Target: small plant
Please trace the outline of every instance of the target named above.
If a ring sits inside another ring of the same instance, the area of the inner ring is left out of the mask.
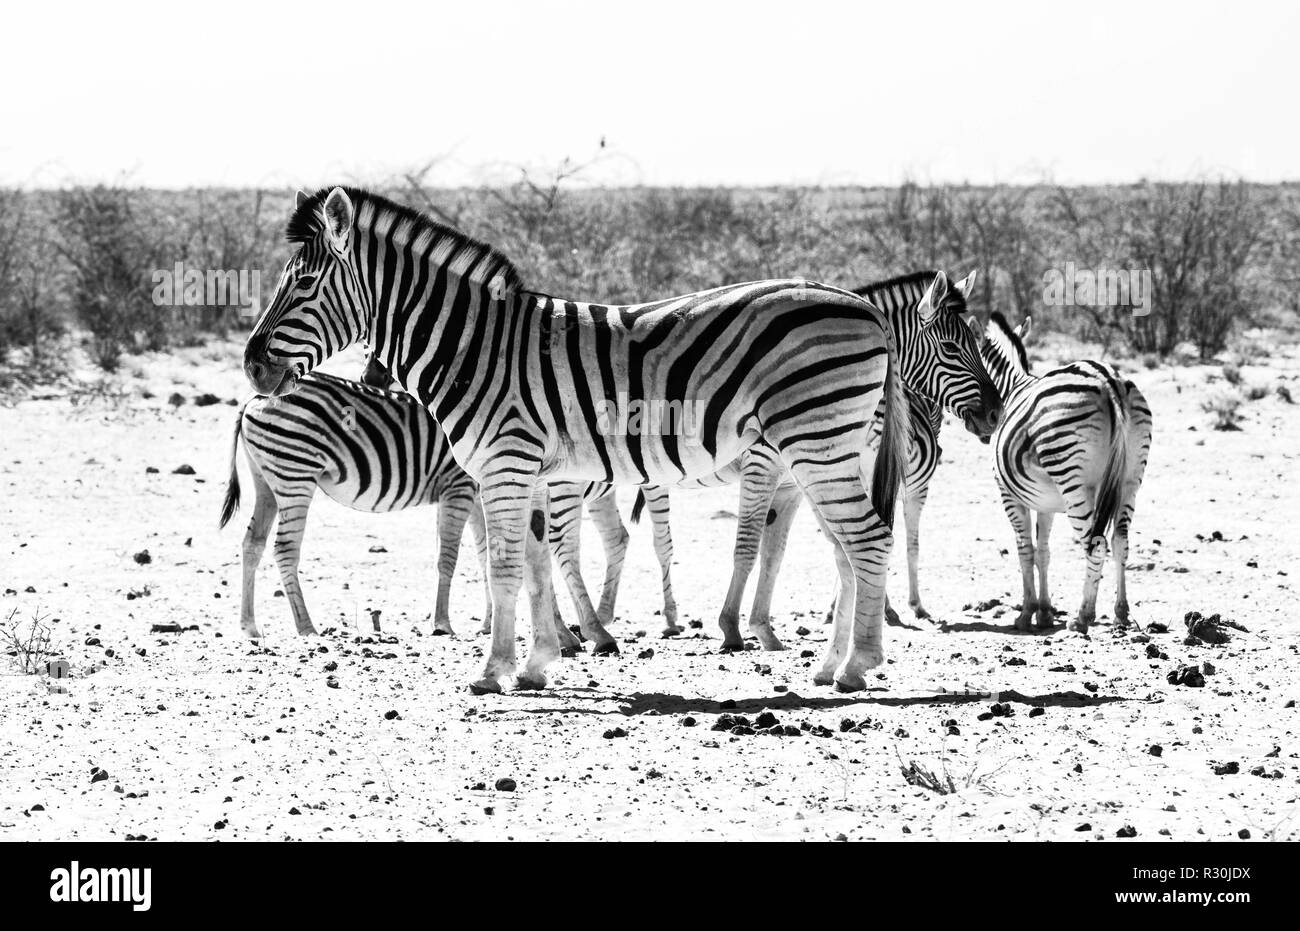
[[[1225,363],[1222,368],[1222,373],[1223,377],[1228,384],[1235,386],[1240,385],[1242,380],[1242,375],[1239,366],[1234,363]]]
[[[51,629],[44,623],[45,619],[36,611],[27,623],[17,620],[18,608],[13,608],[0,629],[0,646],[13,660],[23,675],[34,675],[42,669],[47,657],[54,655],[57,651],[51,649]]]
[[[945,767],[943,776],[941,777],[915,760],[903,764],[900,755],[899,760],[902,774],[905,780],[911,785],[927,789],[941,795],[953,794],[957,792],[957,786]]]
[[[1233,392],[1219,392],[1202,402],[1202,410],[1214,416],[1213,429],[1220,431],[1236,431],[1242,429],[1239,425],[1241,418],[1239,411],[1242,401],[1240,394]]]
[[[1262,399],[1268,395],[1269,391],[1267,387],[1262,385],[1251,385],[1245,389],[1245,396],[1248,401],[1257,401]]]

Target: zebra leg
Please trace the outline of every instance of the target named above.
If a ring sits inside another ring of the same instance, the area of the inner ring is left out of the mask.
[[[855,457],[851,460],[818,464],[809,460],[795,444],[783,451],[786,463],[821,519],[824,529],[843,551],[853,578],[853,622],[845,656],[834,672],[835,687],[847,693],[866,688],[864,673],[884,662],[883,635],[885,575],[893,533],[871,506],[869,491],[870,476],[864,473],[866,457]],[[841,568],[842,589],[836,627],[843,628],[839,616],[846,613],[847,593],[844,589],[845,573]],[[830,658],[829,653],[819,678],[823,680]]]
[[[832,602],[828,623],[833,624],[828,648],[819,670],[814,676],[814,685],[830,685],[834,683],[836,671],[847,654],[852,631],[854,596],[856,584],[851,565],[841,546],[826,527],[823,519],[814,511],[816,517],[831,544],[838,580]]]
[[[492,595],[491,645],[482,676],[470,685],[471,692],[478,694],[503,692],[501,681],[512,677],[516,670],[515,633],[515,608],[524,570],[526,538],[531,529],[530,504],[535,477],[512,476],[513,480],[480,485],[480,492],[488,543],[489,579]],[[544,532],[546,522],[543,516],[540,529]]]
[[[433,634],[454,635],[449,615],[449,600],[452,581],[458,559],[461,540],[466,522],[470,514],[477,506],[470,486],[445,492],[439,502],[437,520],[440,543],[438,561],[438,584],[434,615]]]
[[[1085,634],[1095,619],[1095,604],[1103,567],[1108,554],[1108,541],[1103,534],[1091,535],[1093,517],[1096,506],[1096,488],[1088,486],[1075,486],[1062,494],[1066,504],[1066,514],[1071,526],[1075,540],[1085,549],[1086,569],[1082,598],[1078,615],[1067,623],[1067,630]]]
[[[597,615],[601,623],[608,625],[614,622],[614,609],[620,584],[629,535],[620,517],[615,496],[612,491],[588,503],[588,512],[601,538],[606,560],[605,575]]]
[[[766,517],[766,524],[761,534],[759,576],[749,619],[749,627],[766,649],[783,649],[771,626],[771,603],[777,578],[787,544],[790,528],[802,497],[796,483],[789,482],[776,486]],[[769,637],[774,646],[768,646]]]
[[[305,636],[316,635],[316,631],[310,618],[299,581],[298,568],[308,509],[311,502],[311,491],[290,505],[282,505],[280,510],[274,551],[286,596],[289,602],[298,633]]]
[[[718,624],[723,634],[722,653],[744,651],[744,643],[739,630],[739,614],[745,588],[757,557],[760,540],[764,533],[764,525],[781,472],[779,465],[767,459],[751,458],[743,472],[740,493],[739,517],[733,555],[733,571]],[[764,633],[762,627],[757,632],[764,650],[782,650],[782,645],[771,631],[769,625]]]
[[[531,512],[525,544],[525,586],[529,597],[533,639],[523,672],[517,677],[517,687],[521,689],[541,689],[547,686],[546,668],[561,655],[555,620],[558,613],[555,606],[552,581],[550,548],[547,544],[547,529],[549,509],[549,485],[545,482],[538,482],[530,503]]]
[[[581,573],[581,517],[583,504],[581,483],[557,482],[554,489],[555,498],[550,509],[550,543],[576,610],[583,637],[595,644],[593,654],[617,653],[616,643],[604,628],[591,601]]]
[[[553,612],[553,623],[560,649],[560,656],[567,658],[574,657],[583,653],[582,642],[564,623],[557,606]],[[552,605],[558,605],[558,600],[552,597]]]
[[[490,582],[486,531],[481,504],[476,494],[469,511],[468,519],[483,580],[485,596],[485,608],[480,633],[491,633],[492,603],[492,594]]]
[[[682,630],[677,621],[677,609],[671,583],[671,565],[673,553],[672,537],[669,519],[670,511],[670,495],[667,488],[655,486],[644,486],[643,491],[653,524],[653,543],[656,556],[661,568],[664,627],[662,637],[671,637],[680,634]]]
[[[921,515],[928,493],[928,487],[922,487],[914,493],[904,493],[904,514],[906,525],[906,533],[909,591],[909,605],[916,618],[925,620],[930,618],[930,614],[923,606],[919,590],[919,526]]]
[[[1030,525],[1030,513],[1028,508],[1011,497],[1004,488],[1001,492],[1003,507],[1015,533],[1017,550],[1022,576],[1022,607],[1015,623],[1016,629],[1029,632],[1032,628],[1036,598],[1034,579],[1034,548]]]
[[[254,484],[256,497],[252,515],[244,538],[242,550],[242,562],[241,629],[245,636],[254,639],[260,639],[262,634],[255,621],[255,583],[257,569],[264,553],[268,536],[277,512],[277,507],[274,494],[256,466],[250,459],[251,472]]]
[[[1055,615],[1051,603],[1048,575],[1050,560],[1050,536],[1055,513],[1040,510],[1036,515],[1036,531],[1035,562],[1038,575],[1038,595],[1036,603],[1037,627],[1042,630],[1055,626]]]

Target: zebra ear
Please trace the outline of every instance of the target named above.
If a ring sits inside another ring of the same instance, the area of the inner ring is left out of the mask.
[[[973,270],[969,275],[954,285],[955,290],[959,292],[964,299],[968,299],[973,289],[977,276],[978,270]]]
[[[1015,329],[1016,334],[1021,338],[1022,342],[1027,338],[1030,332],[1032,317],[1026,317],[1024,321],[1017,327]]]
[[[331,244],[335,250],[341,252],[346,251],[350,241],[353,223],[353,205],[345,192],[336,186],[328,195],[323,207],[324,216],[326,221],[326,232]]]
[[[309,195],[303,190],[299,189],[296,193],[296,198],[295,207],[299,208],[309,200]]]
[[[948,284],[945,272],[939,271],[917,306],[917,311],[923,326],[928,326],[932,324],[937,316],[938,309],[941,308],[948,295]]]
[[[984,329],[975,315],[971,314],[966,316],[966,322],[978,342],[984,337]]]

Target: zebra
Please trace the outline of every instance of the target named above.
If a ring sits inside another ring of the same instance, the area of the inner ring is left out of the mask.
[[[1064,511],[1087,562],[1082,601],[1077,617],[1067,622],[1067,629],[1085,633],[1095,618],[1096,598],[1110,534],[1117,575],[1115,609],[1116,625],[1127,626],[1130,616],[1125,580],[1129,528],[1151,445],[1153,415],[1139,388],[1109,365],[1093,361],[1076,361],[1033,376],[1023,342],[1030,329],[1030,317],[1016,330],[996,311],[988,322],[982,350],[987,367],[1006,398],[1005,415],[992,436],[994,470],[1004,508],[1015,532],[1023,585],[1023,600],[1015,626],[1020,630],[1051,628],[1055,623],[1048,581],[1051,529],[1054,515]],[[1030,528],[1030,510],[1036,512],[1036,541]],[[1035,567],[1039,586],[1035,594]]]
[[[366,512],[390,512],[423,505],[438,504],[438,581],[433,624],[433,634],[454,634],[449,611],[450,588],[464,528],[469,522],[481,565],[486,563],[484,524],[476,483],[455,462],[445,435],[423,405],[409,395],[377,387],[383,381],[373,367],[366,368],[365,385],[317,372],[303,377],[296,392],[279,397],[254,397],[244,404],[237,415],[231,454],[230,476],[219,522],[223,528],[238,510],[241,494],[236,455],[242,441],[256,493],[253,513],[243,542],[240,626],[248,638],[263,637],[255,618],[255,576],[273,523],[278,523],[274,553],[298,634],[316,635],[297,574],[308,511],[317,488],[341,504]],[[611,614],[628,535],[604,532],[610,520],[623,530],[609,485],[585,489],[580,482],[560,488],[552,497],[552,518],[560,526],[552,535],[570,547],[578,532],[564,505],[576,493],[579,509],[585,500],[606,545],[607,573],[616,577],[601,597]],[[559,621],[558,613],[553,616],[564,655],[580,652],[580,641]],[[485,571],[486,623],[491,617],[491,594]]]
[[[584,636],[594,635],[594,621],[607,626],[612,621],[629,535],[619,513],[613,484],[599,482],[552,482],[550,489],[550,546],[572,599]],[[593,606],[581,573],[581,518],[585,508],[602,540],[606,566],[599,607]],[[386,390],[395,389],[396,384],[387,368],[370,354],[361,380],[363,384]],[[666,628],[670,635],[679,634],[674,607],[666,613]],[[482,633],[491,631],[491,610],[484,614]],[[557,629],[562,630],[561,639],[567,639],[568,632],[556,611]],[[564,647],[564,655],[569,655],[575,649],[571,643]],[[430,430],[441,432],[430,416]]]
[[[986,372],[966,304],[977,276],[975,272],[950,287],[943,271],[925,270],[862,286],[853,291],[885,310],[898,340],[911,439],[903,493],[909,577],[909,604],[918,619],[929,618],[919,593],[919,519],[941,452],[938,440],[944,406],[965,422],[968,430],[987,441],[996,423],[1001,398]],[[750,630],[766,651],[784,649],[771,624],[771,601],[789,530],[801,499],[797,485],[767,448],[756,446],[735,462],[709,476],[674,487],[701,488],[740,483],[741,489],[732,576],[718,623],[724,634],[724,651],[744,649],[739,630],[740,603],[755,561],[761,557],[760,572],[749,620]],[[663,568],[664,601],[672,599],[668,567],[672,551],[667,488],[642,489],[632,510],[634,523],[647,503],[654,521],[656,553]],[[960,349],[943,357],[920,346],[922,339],[953,342]],[[886,598],[886,614],[893,623],[898,619]]]
[[[903,469],[906,415],[894,338],[884,314],[856,294],[803,280],[772,280],[729,285],[645,304],[610,306],[564,300],[526,290],[515,266],[501,252],[412,210],[360,189],[336,187],[301,196],[287,227],[287,238],[298,246],[245,347],[244,372],[256,391],[272,395],[288,394],[319,362],[354,343],[365,342],[405,389],[426,404],[447,435],[457,461],[478,482],[487,530],[493,604],[492,647],[473,692],[500,692],[512,676],[520,688],[545,688],[547,667],[560,654],[552,623],[536,623],[525,667],[516,677],[515,606],[523,582],[536,619],[553,613],[544,542],[550,481],[564,479],[630,484],[668,484],[712,472],[761,440],[774,448],[810,500],[825,531],[841,548],[843,583],[854,587],[852,621],[841,611],[815,682],[854,692],[866,687],[864,672],[883,663],[883,577],[892,541],[892,507]],[[701,416],[686,429],[679,423],[660,433],[610,429],[609,410],[634,403],[690,404]],[[878,451],[868,448],[868,431],[879,406],[885,413]],[[618,650],[611,637],[594,651]]]

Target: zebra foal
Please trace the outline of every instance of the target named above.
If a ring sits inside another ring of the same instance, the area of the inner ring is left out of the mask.
[[[1016,330],[996,311],[988,322],[982,350],[987,367],[1006,398],[1005,416],[993,434],[994,472],[1005,510],[1015,532],[1023,585],[1023,601],[1015,626],[1021,630],[1050,628],[1055,623],[1048,580],[1051,529],[1055,513],[1065,513],[1076,541],[1084,550],[1087,563],[1082,600],[1077,616],[1066,624],[1069,630],[1085,632],[1095,619],[1095,606],[1109,535],[1117,574],[1115,612],[1116,623],[1127,626],[1130,615],[1125,578],[1129,529],[1152,442],[1152,414],[1139,388],[1104,362],[1076,361],[1033,376],[1023,342],[1030,328],[1029,318]],[[1036,539],[1030,527],[1031,511],[1036,512]]]
[[[231,472],[220,521],[223,528],[238,510],[241,494],[236,458],[242,441],[255,492],[254,510],[244,539],[242,557],[241,630],[252,639],[263,636],[255,618],[255,577],[273,524],[278,524],[274,551],[285,592],[299,635],[316,634],[297,573],[309,507],[318,488],[339,503],[357,510],[380,513],[436,504],[439,543],[437,592],[433,617],[434,634],[454,634],[449,611],[450,590],[464,528],[469,522],[481,564],[486,568],[484,525],[476,484],[455,462],[443,433],[424,407],[407,394],[376,387],[384,381],[368,367],[365,385],[316,372],[303,378],[298,391],[282,397],[256,397],[247,402],[238,414],[231,452]],[[615,576],[621,568],[627,540],[610,489],[565,485],[553,499],[553,514],[565,546],[577,548],[571,539],[579,531],[562,504],[576,494],[579,513],[585,496],[606,547],[606,559]],[[562,650],[567,655],[580,650],[579,641],[560,622],[558,614],[554,618]],[[491,617],[491,595],[485,572],[486,624]],[[612,605],[618,579],[601,596]]]

